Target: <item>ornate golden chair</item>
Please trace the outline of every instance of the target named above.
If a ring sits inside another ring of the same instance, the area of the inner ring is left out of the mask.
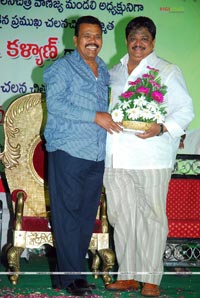
[[[50,222],[50,212],[48,186],[46,177],[47,157],[45,150],[43,139],[43,130],[46,119],[46,110],[45,99],[43,95],[39,93],[32,93],[20,97],[13,102],[6,111],[4,119],[4,129],[5,139],[4,150],[0,155],[0,159],[5,167],[5,174],[12,198],[13,208],[15,215],[15,221],[13,227],[13,245],[8,251],[8,265],[11,272],[10,277],[12,283],[16,284],[19,278],[20,266],[20,257],[25,248],[38,248],[45,244],[54,245]],[[111,282],[111,278],[108,272],[114,264],[114,254],[109,247],[109,238],[105,196],[103,190],[101,198],[94,231],[91,241],[89,249],[92,253],[92,270],[96,278],[101,267],[104,283],[107,284]]]

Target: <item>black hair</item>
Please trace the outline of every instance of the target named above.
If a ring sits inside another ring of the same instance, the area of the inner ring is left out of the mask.
[[[80,25],[83,24],[95,24],[99,26],[101,30],[102,33],[102,26],[100,20],[95,17],[89,15],[87,16],[83,16],[78,19],[75,26],[75,36],[78,36],[79,32]]]
[[[128,36],[132,30],[135,30],[143,27],[147,28],[151,35],[153,40],[155,39],[156,35],[156,26],[153,21],[149,18],[147,17],[141,16],[133,19],[128,23],[125,30],[126,34],[126,38],[127,40]]]

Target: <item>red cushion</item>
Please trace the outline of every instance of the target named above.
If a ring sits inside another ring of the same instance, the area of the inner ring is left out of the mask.
[[[200,238],[200,220],[170,220],[168,221],[169,225],[169,228],[168,237],[175,238]]]
[[[169,230],[168,237],[183,238],[200,238],[200,179],[194,179],[172,178],[169,185],[169,189],[167,199],[167,213],[169,226]]]
[[[167,212],[168,218],[181,219],[199,219],[200,221],[200,180],[198,179],[171,179],[169,186],[169,189],[167,199]]]
[[[25,231],[41,231],[46,232],[51,231],[50,225],[48,219],[46,218],[37,217],[23,216],[22,221],[22,230]]]
[[[49,221],[47,218],[24,216],[23,215],[22,224],[22,230],[25,231],[45,231],[43,232],[51,231],[51,229]],[[96,219],[96,220],[95,224],[93,233],[102,233],[102,225],[101,220]]]
[[[41,178],[45,181],[47,181],[47,160],[48,156],[46,151],[45,148],[44,140],[42,140],[42,141],[38,143],[34,151],[33,160],[33,162],[34,168],[36,172],[39,176]]]

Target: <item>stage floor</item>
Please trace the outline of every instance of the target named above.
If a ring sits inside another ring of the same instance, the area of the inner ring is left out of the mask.
[[[52,289],[51,279],[52,275],[48,274],[51,266],[55,259],[53,256],[47,256],[43,254],[42,255],[34,253],[30,257],[28,261],[21,257],[21,274],[17,285],[13,286],[10,282],[6,273],[5,265],[1,264],[0,269],[0,298],[10,298],[14,297],[21,298],[33,298],[64,297],[76,297],[68,295],[65,290],[58,290]],[[160,298],[200,298],[200,272],[199,274],[200,268],[192,269],[190,273],[178,274],[168,268],[166,268],[160,288],[161,292]],[[89,274],[88,281],[91,282],[95,282],[96,286],[92,296],[86,296],[89,298],[137,298],[142,297],[139,290],[134,292],[133,291],[125,292],[112,292],[105,290],[102,278],[94,279],[92,274]]]

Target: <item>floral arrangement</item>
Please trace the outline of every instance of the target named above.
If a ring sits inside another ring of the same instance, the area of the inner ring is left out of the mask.
[[[111,111],[112,119],[116,122],[139,121],[150,123],[152,122],[163,123],[167,112],[166,107],[164,103],[164,96],[167,92],[167,85],[161,85],[161,78],[158,76],[159,70],[152,68],[148,65],[149,72],[144,74],[143,74],[141,78],[137,78],[134,82],[130,80],[129,84],[130,86],[127,91],[121,94],[119,98],[120,102],[121,103],[117,103]]]

